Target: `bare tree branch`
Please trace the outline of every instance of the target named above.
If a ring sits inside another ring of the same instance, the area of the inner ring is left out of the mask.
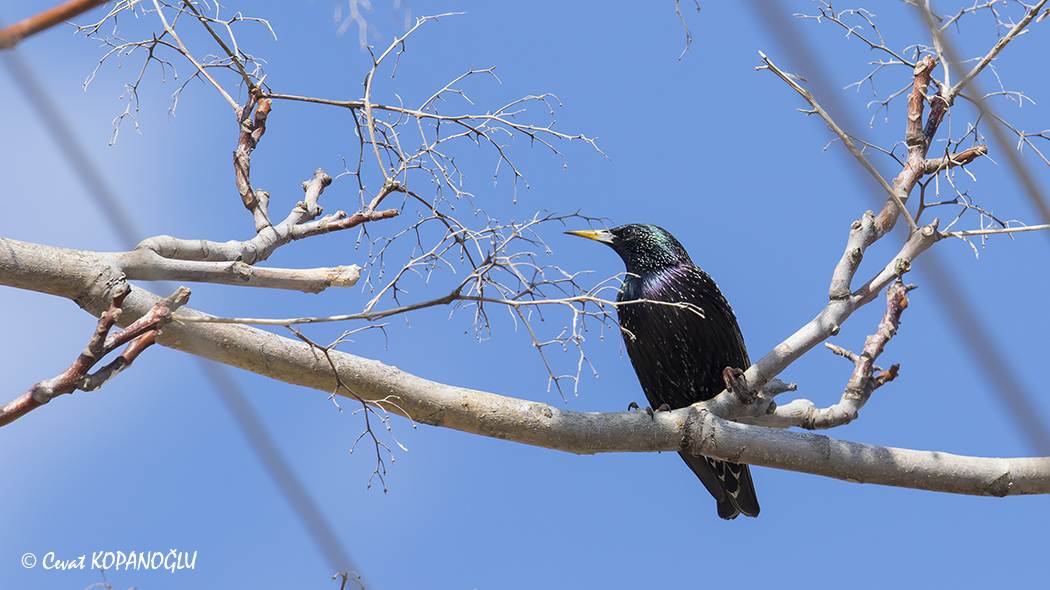
[[[851,137],[847,134],[834,122],[830,116],[817,102],[810,92],[804,88],[795,81],[796,77],[788,74],[777,68],[760,50],[759,54],[765,65],[755,69],[768,69],[773,72],[804,98],[812,106],[812,111],[803,111],[809,114],[818,114],[866,170],[868,170],[897,206],[899,212],[904,215],[912,231],[916,230],[917,226],[905,206],[906,193],[902,198],[874,167],[854,143]],[[916,87],[921,82],[919,70],[916,71]],[[928,70],[925,78],[928,82]]]
[[[1026,28],[1037,18],[1048,0],[1041,0],[1035,4],[1027,7],[1026,13],[1020,21],[1003,36],[999,38],[987,54],[978,61],[956,84],[939,95],[951,106],[955,97],[961,93],[983,69],[987,67],[1006,46],[1018,36],[1026,32]],[[941,30],[933,22],[933,15],[930,10],[928,1],[915,1],[914,4],[919,7],[926,19],[928,24],[934,32],[935,40],[939,41]]]
[[[55,377],[38,382],[26,392],[0,409],[0,426],[8,424],[63,394],[72,393],[78,389],[85,391],[93,391],[98,389],[125,369],[147,348],[154,343],[161,328],[171,321],[173,313],[189,299],[190,290],[182,287],[168,298],[159,300],[137,320],[115,334],[109,334],[110,329],[121,319],[124,302],[131,290],[127,283],[118,282],[111,292],[108,309],[101,314],[96,328],[87,346],[69,368]],[[127,344],[127,349],[112,362],[93,373],[88,372],[107,355],[118,347]]]
[[[33,35],[72,18],[106,2],[108,0],[68,0],[63,3],[0,30],[0,50],[14,48],[21,40]]]
[[[729,395],[685,409],[658,413],[653,419],[640,412],[601,414],[568,411],[541,404],[427,381],[374,361],[330,349],[321,354],[317,347],[242,325],[186,323],[176,318],[157,339],[158,343],[289,383],[342,394],[348,391],[368,404],[418,422],[575,453],[664,451],[686,449],[706,456],[857,481],[980,495],[1050,493],[1050,459],[993,460],[951,457],[946,462],[944,454],[902,450],[837,441],[823,437],[724,421],[713,412],[741,404]],[[73,298],[90,312],[105,309],[108,301],[101,276],[120,282],[120,272],[94,254],[0,239],[0,279],[6,285]],[[938,233],[933,230],[915,232],[893,264],[845,300],[833,301],[826,312],[747,371],[750,386],[782,367],[802,353],[798,349],[783,355],[800,336],[824,329],[861,301],[870,300],[906,266],[906,262],[937,241]],[[125,314],[146,313],[160,299],[141,290],[134,290],[124,302]],[[200,313],[183,307],[179,317],[196,316]]]
[[[886,290],[887,309],[876,333],[867,338],[862,353],[858,355],[840,347],[825,343],[832,351],[850,360],[855,367],[839,403],[820,411],[810,408],[792,409],[790,413],[798,416],[801,427],[808,429],[827,429],[848,423],[857,418],[860,409],[864,406],[875,389],[896,377],[899,366],[894,364],[889,371],[882,372],[874,364],[888,342],[896,333],[903,310],[908,306],[907,291],[915,287],[905,285],[898,279]],[[800,405],[797,400],[790,405],[798,407]],[[876,370],[880,371],[880,375],[875,375]]]
[[[239,260],[229,262],[184,260],[162,257],[147,249],[138,249],[131,252],[114,254],[114,258],[130,280],[143,280],[196,282],[299,291],[309,293],[319,293],[330,287],[348,287],[356,285],[361,275],[361,266],[355,265],[308,269],[288,269],[253,266]]]
[[[144,253],[152,253],[161,258],[189,261],[216,261],[239,262],[249,265],[265,260],[278,248],[292,241],[358,226],[366,222],[392,218],[400,213],[396,209],[376,211],[372,207],[349,216],[343,210],[316,220],[324,211],[318,204],[319,196],[333,180],[319,168],[312,179],[303,183],[306,198],[296,204],[285,220],[275,225],[264,226],[258,235],[249,240],[220,243],[204,240],[187,240],[166,236],[158,236],[146,239],[137,245],[136,250],[145,252],[138,257],[139,268],[147,259],[152,263],[159,263],[158,259]],[[256,218],[269,220],[268,211],[269,193],[255,192],[255,199],[252,203],[253,211],[260,211]],[[158,280],[165,277],[140,275],[140,277]],[[399,186],[395,182],[390,191],[399,190]],[[327,273],[331,269],[320,269]]]

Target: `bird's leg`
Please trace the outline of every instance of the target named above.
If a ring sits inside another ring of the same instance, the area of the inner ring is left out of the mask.
[[[741,404],[749,405],[755,402],[755,395],[748,389],[746,380],[743,378],[744,372],[741,368],[726,367],[723,372],[723,377],[727,390],[734,395]]]

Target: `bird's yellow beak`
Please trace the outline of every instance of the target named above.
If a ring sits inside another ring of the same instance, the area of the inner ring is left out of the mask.
[[[564,233],[597,241],[607,244],[611,244],[613,240],[613,236],[611,232],[607,230],[577,230],[573,231],[568,231]]]

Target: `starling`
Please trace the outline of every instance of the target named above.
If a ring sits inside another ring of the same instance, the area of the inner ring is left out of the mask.
[[[627,274],[617,297],[618,318],[627,351],[644,393],[653,408],[667,406],[676,409],[712,398],[725,388],[723,373],[726,368],[747,368],[750,364],[744,341],[732,309],[708,274],[694,265],[684,248],[668,231],[654,225],[630,224],[609,230],[591,231],[571,231],[566,233],[599,241],[611,247],[625,262]],[[716,500],[719,517],[731,520],[741,513],[753,517],[759,514],[759,505],[748,466],[680,452],[682,458]]]

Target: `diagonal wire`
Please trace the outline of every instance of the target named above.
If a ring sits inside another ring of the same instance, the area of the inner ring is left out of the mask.
[[[1025,439],[1034,451],[1042,455],[1050,455],[1050,434],[1025,390],[1016,377],[1017,373],[992,341],[992,336],[974,308],[961,294],[962,290],[957,281],[946,269],[940,257],[933,249],[926,252],[918,269],[927,279],[949,315],[963,345],[1005,405],[1009,413],[1020,426]],[[821,104],[845,129],[855,129],[852,119],[831,87],[824,72],[824,67],[816,58],[805,38],[799,34],[780,2],[766,2],[751,0],[751,9],[799,71],[804,72],[814,93],[821,96]],[[884,199],[883,192],[865,191],[881,204]],[[861,186],[870,187],[866,177]],[[1024,165],[1019,162],[1015,170],[1023,169]],[[1013,152],[1010,146],[1004,152]],[[858,174],[860,169],[852,167]]]
[[[225,368],[211,361],[195,357],[199,367],[228,408],[259,459],[319,548],[324,554],[330,568],[337,572],[355,570],[348,555],[319,509],[278,448],[244,394]],[[0,51],[3,62],[59,149],[86,187],[89,195],[108,221],[124,247],[130,249],[138,242],[141,234],[119,198],[91,163],[88,155],[70,126],[45,89],[15,49]]]
[[[89,195],[126,248],[131,249],[140,239],[140,233],[135,228],[134,222],[116,195],[97,170],[59,109],[18,52],[14,49],[0,51],[0,55],[10,74],[36,112],[38,117],[59,150],[86,188]]]
[[[241,426],[243,432],[300,519],[325,555],[330,567],[339,572],[352,569],[349,559],[335,534],[306,490],[295,474],[264,426],[242,390],[222,365],[200,358],[200,366]]]

